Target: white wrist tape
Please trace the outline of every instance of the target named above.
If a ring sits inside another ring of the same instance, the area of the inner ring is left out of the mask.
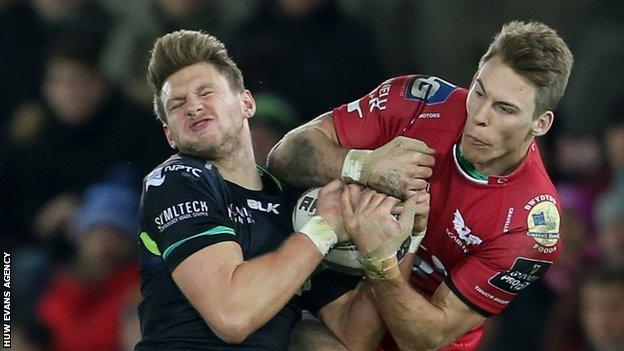
[[[338,239],[336,234],[332,228],[323,217],[317,215],[311,218],[298,232],[302,233],[308,236],[317,247],[322,254],[326,255],[333,245],[337,243]]]
[[[374,280],[385,280],[394,278],[400,275],[399,263],[395,253],[389,257],[382,259],[359,258],[359,261],[367,277]]]
[[[424,238],[427,229],[425,228],[424,230],[420,232],[415,235],[412,235],[411,238],[410,245],[408,249],[408,253],[415,253],[418,249],[420,245],[420,244]]]
[[[346,156],[343,165],[342,169],[341,174],[342,179],[348,182],[353,182],[365,185],[366,180],[362,180],[362,175],[363,169],[365,162],[372,150],[359,150],[351,149]]]

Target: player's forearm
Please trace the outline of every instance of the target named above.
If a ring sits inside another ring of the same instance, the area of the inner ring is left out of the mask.
[[[431,303],[421,295],[412,289],[410,285],[402,276],[389,280],[372,280],[371,283],[381,315],[390,332],[402,349],[417,350],[426,350],[442,346],[444,342],[444,311]]]
[[[409,277],[411,274],[415,258],[415,253],[406,253],[405,255],[399,264],[399,268],[401,273],[401,277],[402,275],[406,281],[409,281]]]
[[[299,290],[305,281],[321,261],[322,256],[314,244],[305,236],[301,234],[295,234],[285,241],[279,249],[240,264],[233,272],[227,286],[222,290],[220,314],[224,318],[235,318],[237,321],[230,321],[222,324],[236,326],[238,335],[249,335],[262,326],[283,308],[286,304]]]
[[[381,341],[385,333],[386,328],[376,306],[370,285],[365,282],[361,282],[355,289],[321,310],[320,316],[325,325],[333,332],[341,342],[351,350],[375,350]]]
[[[268,169],[281,179],[301,188],[309,188],[326,184],[332,180],[340,178],[344,159],[349,150],[341,147],[317,126],[313,121],[288,133],[271,151],[268,158]]]

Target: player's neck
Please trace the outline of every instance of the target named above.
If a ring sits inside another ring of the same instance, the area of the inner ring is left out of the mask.
[[[257,170],[253,150],[250,139],[242,141],[228,157],[223,158],[214,162],[223,178],[240,186],[252,190],[262,190],[262,180]]]
[[[528,153],[528,149],[533,140],[522,144],[517,152],[505,154],[497,158],[484,163],[476,163],[472,164],[476,171],[488,177],[491,176],[505,176],[510,174],[516,170],[522,163]]]

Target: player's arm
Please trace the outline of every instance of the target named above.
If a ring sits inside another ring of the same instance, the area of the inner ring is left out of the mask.
[[[451,343],[459,337],[482,323],[486,318],[462,302],[443,282],[429,301],[412,288],[402,276],[388,280],[372,280],[372,284],[379,307],[380,312],[390,332],[402,350],[421,350],[436,349]]]
[[[177,266],[172,275],[175,282],[191,303],[201,315],[211,329],[223,340],[229,343],[239,343],[273,317],[296,293],[321,260],[323,255],[305,235],[296,232],[277,250],[245,262],[239,245],[231,240],[206,247],[190,256]]]
[[[318,317],[337,340],[349,350],[356,350],[360,351],[371,350],[375,350],[386,332],[386,328],[377,309],[370,285],[365,282],[360,282],[355,289],[350,291],[323,307],[318,313]]]
[[[277,250],[246,261],[238,243],[230,240],[220,242],[201,248],[185,258],[173,268],[172,277],[182,292],[201,315],[208,325],[220,338],[229,343],[239,343],[273,317],[292,298],[319,263],[326,252],[338,239],[333,229],[339,225],[339,213],[334,204],[342,186],[341,182],[335,181],[320,190],[317,212],[324,219],[319,221],[319,217],[315,217],[303,228],[289,237]],[[170,257],[172,252],[178,249],[175,245],[169,245]],[[194,244],[191,236],[182,246]]]
[[[483,321],[484,317],[467,306],[448,289],[444,284],[440,286],[430,301],[414,290],[408,282],[405,265],[400,268],[395,255],[397,246],[414,229],[420,232],[425,228],[429,212],[429,195],[423,192],[407,200],[398,222],[389,214],[392,207],[384,206],[389,201],[380,194],[350,185],[340,198],[345,227],[358,247],[362,257],[361,261],[373,290],[379,311],[387,327],[402,349],[417,350],[434,349],[448,344]],[[359,197],[358,202],[349,201],[354,197]],[[409,254],[409,261],[413,260],[413,255]]]
[[[268,160],[269,169],[283,179],[303,188],[318,186],[334,179],[341,178],[346,181],[362,184],[387,194],[402,198],[406,198],[427,187],[426,179],[432,175],[431,167],[434,163],[434,151],[421,141],[400,136],[400,131],[410,122],[412,112],[409,108],[403,108],[399,92],[403,84],[403,78],[396,78],[383,84],[371,94],[377,94],[385,85],[392,96],[386,110],[369,107],[369,94],[357,101],[326,113],[288,133],[270,152]]]

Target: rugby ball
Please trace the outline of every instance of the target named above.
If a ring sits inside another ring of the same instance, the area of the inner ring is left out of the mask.
[[[337,244],[328,252],[323,261],[324,265],[329,268],[350,275],[363,275],[362,267],[358,260],[359,254],[357,246],[350,242]],[[316,205],[320,188],[312,188],[303,193],[299,198],[292,213],[292,217],[293,229],[296,231],[300,230],[316,213]],[[401,261],[407,252],[410,245],[411,237],[408,237],[402,244],[397,253],[397,256]]]

